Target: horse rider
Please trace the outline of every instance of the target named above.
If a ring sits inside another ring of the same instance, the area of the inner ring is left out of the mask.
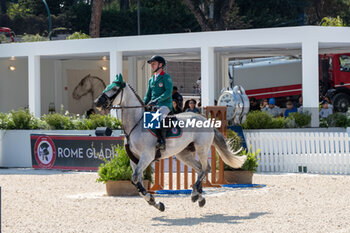
[[[148,104],[157,108],[160,114],[160,121],[162,122],[168,114],[172,109],[172,99],[173,83],[172,79],[169,74],[165,73],[164,70],[166,63],[165,59],[161,56],[155,55],[151,59],[147,61],[151,66],[153,72],[153,76],[149,78],[148,84],[148,88],[145,96],[143,100],[145,104]],[[163,129],[163,124],[161,123],[160,129],[157,129],[156,132],[158,138],[156,148],[160,150],[165,150],[166,144],[165,146],[166,129]]]

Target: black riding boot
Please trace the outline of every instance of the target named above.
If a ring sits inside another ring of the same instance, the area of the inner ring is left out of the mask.
[[[165,140],[166,136],[166,129],[164,129],[161,125],[161,128],[159,129],[157,129],[157,134],[158,140],[156,146],[157,149],[161,150],[165,150],[166,148]]]

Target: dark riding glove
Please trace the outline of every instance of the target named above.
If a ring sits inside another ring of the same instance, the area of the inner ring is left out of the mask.
[[[158,100],[153,100],[155,101],[150,101],[152,102],[148,105],[154,106],[158,104]]]

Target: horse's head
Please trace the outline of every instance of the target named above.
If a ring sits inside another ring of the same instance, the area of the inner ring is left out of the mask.
[[[96,106],[96,108],[100,111],[104,109],[109,109],[114,105],[119,105],[122,103],[123,99],[123,89],[125,88],[126,84],[123,80],[121,73],[120,75],[116,75],[116,77],[114,81],[108,86],[106,88],[103,92],[94,102]]]
[[[73,98],[78,100],[83,96],[90,92],[91,92],[92,88],[91,82],[88,81],[89,76],[90,78],[90,73],[89,75],[85,76],[79,83],[75,88],[72,94]]]

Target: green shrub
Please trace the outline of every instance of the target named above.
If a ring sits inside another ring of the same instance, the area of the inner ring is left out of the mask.
[[[83,118],[80,118],[76,117],[72,119],[70,120],[72,120],[73,128],[77,130],[95,130],[89,128],[87,123],[87,119]]]
[[[109,160],[108,160],[104,158],[104,163],[100,164],[98,171],[98,179],[95,181],[106,183],[107,181],[126,180],[131,180],[133,171],[130,164],[130,160],[124,148],[118,145],[115,149],[117,156],[114,157]],[[146,179],[152,182],[152,175],[153,171],[151,165],[144,171],[144,177],[145,181]]]
[[[342,127],[346,128],[347,126],[347,118],[345,114],[340,112],[338,112],[329,116],[333,116],[334,121],[335,123],[335,127]]]
[[[112,129],[120,129],[121,127],[121,121],[116,118],[109,115],[107,115],[91,114],[89,119],[86,119],[84,123],[87,130],[88,129],[95,129],[98,127],[108,127]]]
[[[0,112],[0,129],[6,129],[7,121],[7,115],[3,113]]]
[[[242,127],[245,129],[269,129],[286,128],[290,128],[305,127],[309,125],[311,121],[311,114],[307,113],[292,113],[288,115],[290,116],[286,118],[280,117],[274,118],[270,115],[266,113],[259,111],[252,111],[254,112],[249,112],[247,116],[247,120],[243,123]]]
[[[257,171],[258,163],[258,156],[260,152],[260,150],[259,148],[256,152],[252,152],[251,149],[251,145],[250,148],[248,151],[245,149],[244,148],[238,156],[241,156],[246,155],[247,157],[247,159],[241,168],[237,169],[233,168],[226,164],[224,164],[224,170],[226,171],[245,170],[255,172]],[[218,167],[218,157],[220,156],[217,156],[217,169]]]
[[[349,121],[345,113],[338,112],[333,114],[332,114],[327,117],[320,120],[320,127],[343,127],[345,128],[349,126]]]
[[[69,113],[64,114],[56,113],[44,115],[40,118],[36,118],[27,110],[21,109],[17,111],[12,110],[10,113],[0,113],[0,129],[40,129],[63,130],[94,130],[98,127],[108,127],[112,129],[121,129],[122,124],[120,120],[116,118],[109,115],[91,115],[89,120],[78,115],[74,116],[69,115]]]
[[[272,117],[268,114],[261,111],[253,111],[248,113],[246,120],[242,125],[243,129],[263,129],[267,128],[271,125],[272,119]]]
[[[0,44],[5,43],[10,43],[10,39],[3,34],[0,34]]]
[[[1,118],[1,125],[0,127],[3,129],[36,129],[45,128],[45,126],[44,122],[40,121],[40,119],[36,118],[27,110],[20,109],[16,111],[12,110],[10,113],[6,114],[2,114],[0,118]]]
[[[24,33],[24,35],[21,40],[21,42],[32,42],[45,41],[49,41],[49,39],[38,34],[38,33],[35,35],[28,34]]]
[[[328,123],[326,118],[321,118],[320,121],[319,127],[322,128],[328,128]]]
[[[275,129],[280,128],[284,128],[285,126],[285,118],[283,117],[279,117],[277,118],[272,118],[270,124],[269,123],[268,128]]]
[[[285,120],[285,128],[296,128],[298,127],[296,123],[294,118],[290,117],[287,117]]]
[[[70,130],[74,129],[74,125],[70,117],[66,115],[64,115],[57,113],[54,113],[52,114],[43,115],[42,117],[42,121],[43,119],[48,125],[49,129],[56,130]]]
[[[241,169],[244,170],[256,172],[257,170],[258,164],[258,160],[257,156],[259,155],[260,151],[260,149],[259,148],[256,152],[252,152],[251,149],[251,145],[249,149],[249,150],[244,149],[241,154],[247,156],[247,160],[246,161],[243,165]]]
[[[65,38],[68,40],[83,39],[88,39],[92,37],[84,33],[80,32],[74,32],[74,33],[67,37]]]
[[[297,127],[301,128],[305,127],[309,125],[311,121],[311,114],[307,112],[305,113],[300,113],[296,112],[294,113],[290,113],[288,118],[294,119],[296,126]]]

